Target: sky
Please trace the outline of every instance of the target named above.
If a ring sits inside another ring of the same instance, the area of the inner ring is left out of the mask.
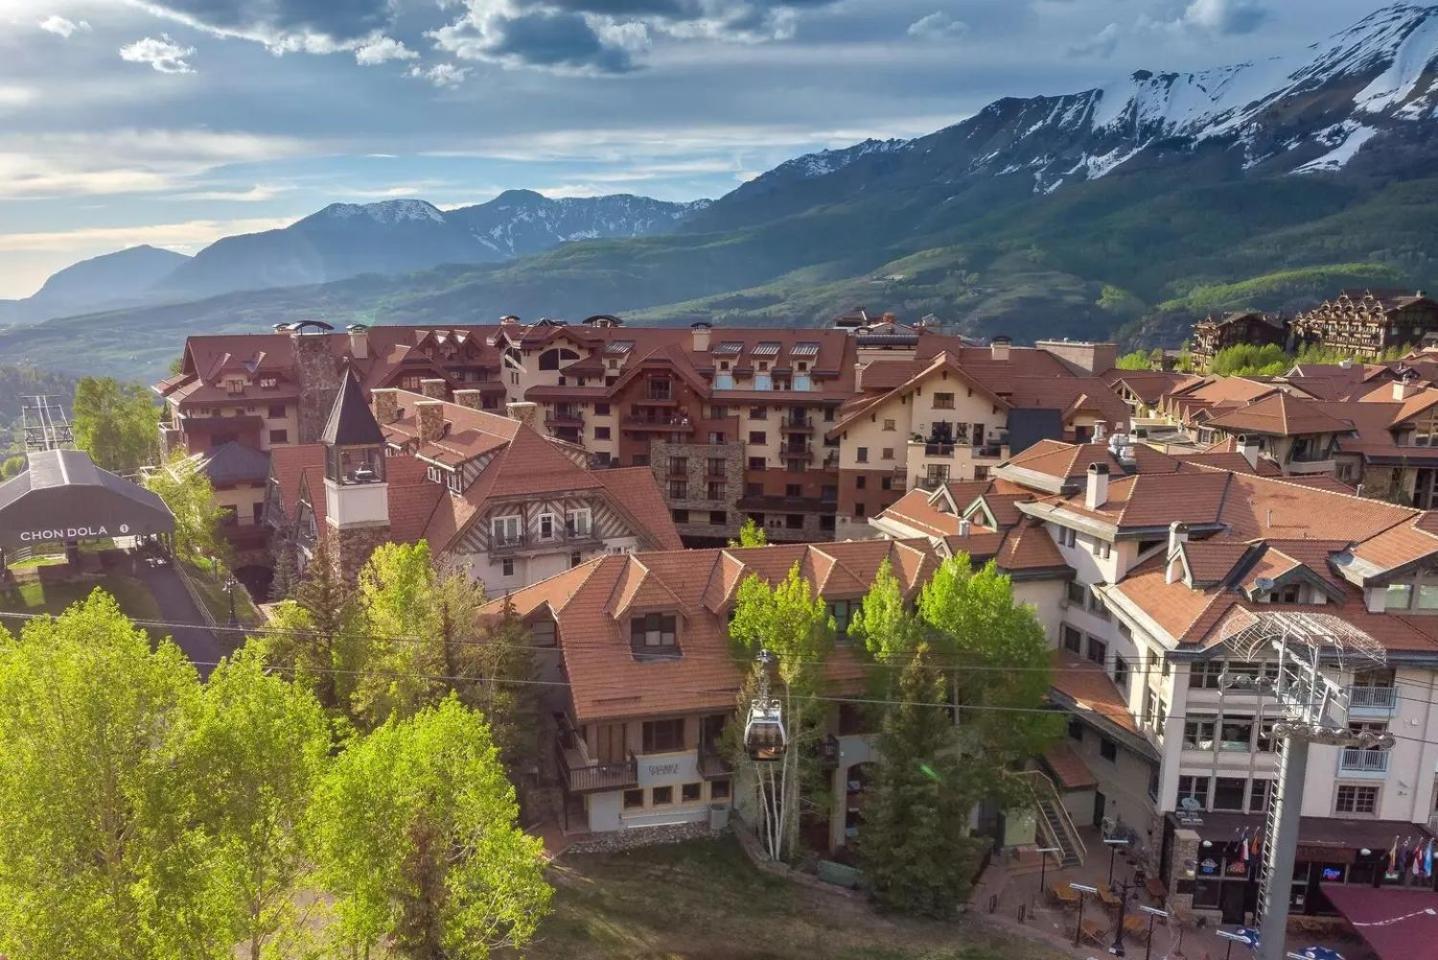
[[[1384,5],[1372,0],[73,0],[0,0],[0,298],[29,296],[56,268],[141,242],[192,253],[221,236],[279,227],[331,203],[418,197],[447,208],[484,201],[509,188],[529,188],[553,197],[633,193],[674,200],[716,197],[790,157],[863,139],[919,136],[958,121],[998,97],[1073,92],[1120,78],[1136,69],[1185,70],[1236,62],[1302,47]]]

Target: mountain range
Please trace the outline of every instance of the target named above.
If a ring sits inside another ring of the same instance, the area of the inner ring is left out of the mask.
[[[61,319],[0,335],[0,350],[47,365],[64,362],[66,342],[85,335],[119,363],[154,365],[173,356],[184,332],[259,328],[304,316],[343,322],[480,322],[508,313],[578,316],[607,311],[638,322],[815,323],[857,304],[915,317],[931,312],[963,333],[1088,337],[1116,335],[1131,344],[1176,343],[1195,315],[1236,307],[1297,308],[1346,286],[1421,286],[1435,276],[1438,243],[1438,8],[1396,3],[1313,45],[1252,62],[1195,72],[1139,71],[1107,85],[1064,95],[1000,99],[955,125],[913,140],[874,140],[792,159],[710,203],[676,206],[633,198],[615,230],[542,224],[537,243],[526,243],[530,221],[495,207],[498,222],[409,200],[372,231],[367,207],[332,207],[285,230],[287,244],[325,244],[326,256],[302,260],[291,246],[272,263],[306,262],[300,285],[229,293],[198,301]],[[348,231],[374,236],[407,229],[412,215],[435,240],[416,272],[356,265],[367,256],[391,264],[366,240],[349,252]],[[221,241],[172,272],[175,293],[220,291],[236,277],[279,276],[250,265],[212,281],[200,261],[247,262],[236,239]]]

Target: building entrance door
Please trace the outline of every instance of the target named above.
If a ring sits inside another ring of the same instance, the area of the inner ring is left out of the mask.
[[[1243,924],[1245,917],[1245,894],[1248,886],[1247,882],[1229,881],[1221,884],[1220,905],[1223,924]]]
[[[627,753],[625,739],[625,725],[621,723],[599,724],[597,730],[597,743],[598,761],[602,763],[615,763],[625,761]]]
[[[1103,828],[1106,810],[1106,797],[1101,791],[1095,791],[1092,821],[1093,826]]]

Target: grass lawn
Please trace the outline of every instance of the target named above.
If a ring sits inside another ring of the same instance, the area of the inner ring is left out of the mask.
[[[208,569],[187,565],[186,571],[205,605],[216,623],[223,625],[229,621],[229,597],[223,583],[218,581]],[[241,625],[254,626],[263,623],[265,618],[254,604],[248,592],[241,586],[237,585],[234,596],[236,617]]]
[[[0,611],[57,615],[76,602],[84,599],[98,586],[114,596],[125,614],[136,619],[160,619],[160,611],[149,591],[139,580],[125,575],[113,574],[100,578],[58,583],[26,583],[0,591]]]
[[[1055,960],[1059,955],[1028,941],[1007,941],[963,923],[931,923],[878,915],[861,901],[809,889],[755,870],[732,837],[641,849],[625,853],[565,856],[555,863],[549,876],[555,887],[554,912],[540,927],[538,939],[523,955],[534,960],[804,960]]]

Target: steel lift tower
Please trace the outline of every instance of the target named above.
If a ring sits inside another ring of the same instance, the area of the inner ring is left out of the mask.
[[[1262,939],[1253,956],[1258,960],[1284,960],[1289,903],[1309,751],[1312,744],[1388,749],[1394,743],[1392,733],[1352,732],[1347,721],[1349,698],[1344,678],[1353,671],[1382,666],[1386,659],[1385,649],[1372,638],[1335,615],[1291,610],[1260,612],[1239,609],[1225,621],[1219,633],[1238,657],[1249,660],[1277,657],[1279,668],[1277,679],[1258,680],[1266,696],[1275,697],[1283,718],[1273,726],[1280,753],[1276,792],[1268,807],[1264,829],[1257,919]]]
[[[22,396],[22,425],[26,452],[74,448],[73,431],[60,398],[52,395]]]

